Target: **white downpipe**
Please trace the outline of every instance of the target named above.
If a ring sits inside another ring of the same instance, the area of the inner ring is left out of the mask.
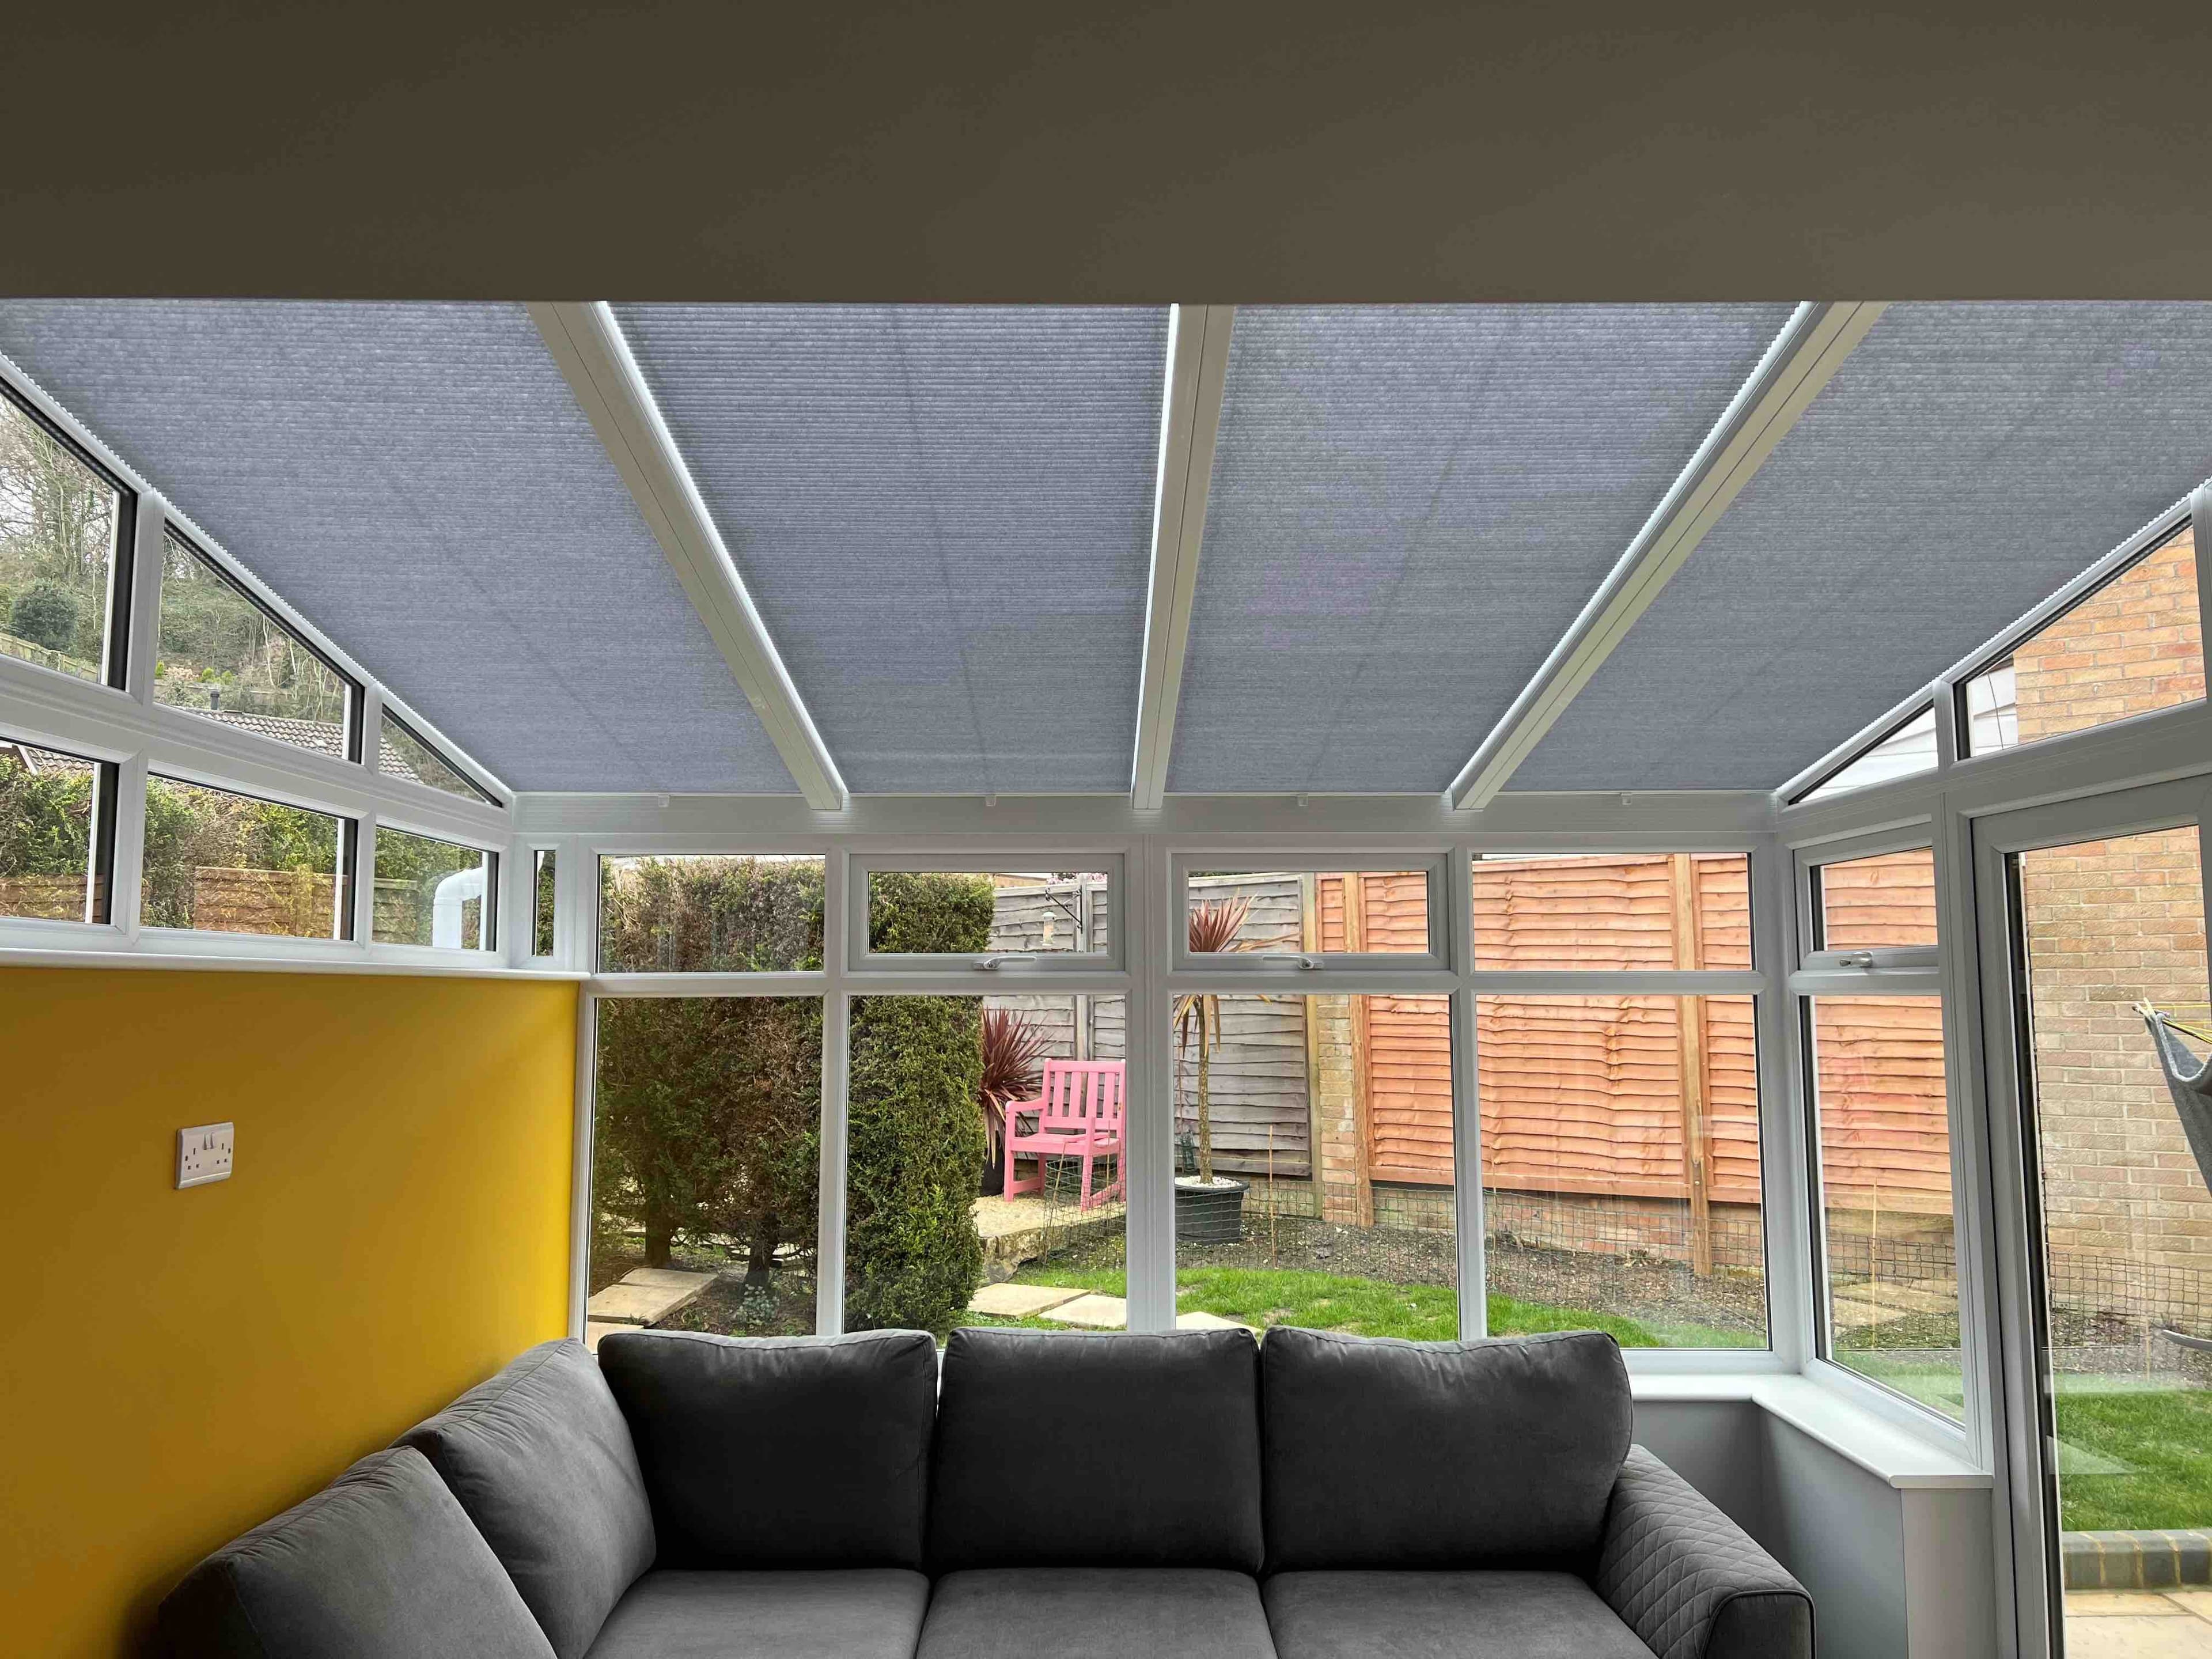
[[[464,904],[469,900],[484,898],[486,873],[483,862],[446,878],[440,882],[434,895],[432,945],[458,949],[463,946]]]

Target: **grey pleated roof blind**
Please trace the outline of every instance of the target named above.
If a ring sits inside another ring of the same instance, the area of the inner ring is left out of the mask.
[[[270,302],[0,301],[0,348],[247,567],[514,788],[791,792],[792,782],[520,306]]]
[[[1602,580],[1789,317],[1788,305],[1243,308],[1236,323],[1170,786],[1183,792],[1429,792],[1446,786]]]
[[[1164,309],[646,305],[617,308],[640,365],[799,691],[850,787],[859,793],[1115,792],[1129,786],[1164,374]]]
[[[2090,565],[2212,473],[2212,304],[1926,304],[1892,307],[1509,785],[1510,789],[1773,788],[1883,714]]]

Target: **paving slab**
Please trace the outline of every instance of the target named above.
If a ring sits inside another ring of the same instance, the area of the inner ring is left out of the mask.
[[[591,1297],[586,1304],[586,1320],[634,1325],[651,1325],[685,1305],[714,1280],[714,1273],[682,1273],[673,1270],[640,1268]]]
[[[586,1348],[595,1352],[602,1338],[611,1332],[633,1331],[639,1328],[634,1325],[586,1320],[584,1339]]]
[[[2186,1616],[2186,1609],[2170,1600],[2166,1595],[2154,1591],[2074,1591],[2064,1596],[2064,1613],[2069,1619],[2125,1616]]]
[[[1233,1329],[1251,1330],[1250,1327],[1237,1321],[1206,1311],[1194,1310],[1177,1314],[1176,1320],[1176,1328],[1185,1330]]]
[[[1126,1329],[1127,1320],[1126,1298],[1091,1293],[1042,1312],[1039,1317],[1050,1322],[1090,1328],[1108,1329]]]
[[[1086,1294],[1080,1288],[1005,1283],[983,1286],[971,1299],[967,1310],[972,1313],[1004,1317],[1031,1317],[1076,1300]]]
[[[2067,1620],[2064,1644],[2069,1659],[2212,1659],[2212,1624],[2189,1617],[2178,1619],[2154,1615],[2123,1615]]]

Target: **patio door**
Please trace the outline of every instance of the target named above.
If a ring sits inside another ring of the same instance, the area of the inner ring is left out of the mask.
[[[2212,990],[2208,990],[2203,828],[2207,789],[2202,779],[1986,817],[1975,825],[1976,887],[1995,1165],[2010,1488],[2021,1656],[2212,1655]]]

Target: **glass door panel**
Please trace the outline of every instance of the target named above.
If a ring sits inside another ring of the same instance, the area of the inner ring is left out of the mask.
[[[2045,1512],[2055,1520],[2055,1600],[2068,1655],[2212,1653],[2212,994],[2209,992],[2200,830],[2192,825],[2014,852],[2005,860],[2032,1261]]]

